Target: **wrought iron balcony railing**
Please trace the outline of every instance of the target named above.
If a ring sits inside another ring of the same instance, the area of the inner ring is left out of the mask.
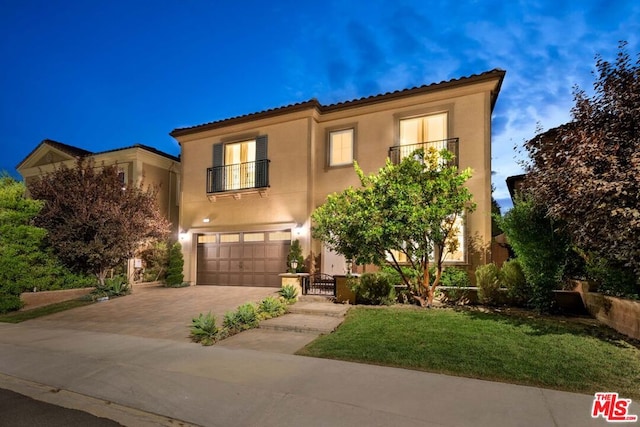
[[[452,153],[454,157],[450,165],[458,166],[459,138],[451,138],[442,140],[425,142],[416,144],[395,146],[389,147],[389,157],[393,164],[398,164],[403,159],[419,149],[426,150],[430,148],[433,148],[439,151],[446,149]]]
[[[213,167],[207,169],[207,178],[206,189],[208,194],[240,190],[264,188],[269,186],[269,159],[250,162]]]

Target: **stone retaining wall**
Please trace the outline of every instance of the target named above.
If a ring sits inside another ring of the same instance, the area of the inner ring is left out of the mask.
[[[587,282],[579,281],[574,281],[576,286],[575,288],[581,295],[585,305],[590,314],[601,322],[632,338],[640,340],[640,301],[630,300],[607,296],[589,291],[589,286]]]

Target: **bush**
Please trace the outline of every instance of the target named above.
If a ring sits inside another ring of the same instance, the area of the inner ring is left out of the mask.
[[[394,303],[396,298],[394,283],[394,277],[385,272],[377,272],[373,273],[365,273],[361,275],[358,281],[356,281],[352,288],[356,295],[356,300],[358,303],[374,305],[390,305]]]
[[[260,303],[258,307],[259,319],[267,319],[283,315],[286,311],[286,304],[283,300],[276,298],[272,296],[268,296],[262,301]]]
[[[104,285],[97,284],[95,289],[91,293],[95,298],[104,297],[104,296],[111,297],[115,297],[127,295],[131,293],[131,288],[127,281],[126,277],[123,275],[116,275],[111,278],[105,278]]]
[[[181,245],[179,242],[175,242],[169,249],[169,260],[166,277],[165,281],[168,286],[174,286],[182,284],[184,280],[183,271],[184,263],[184,259],[182,254]]]
[[[635,275],[632,269],[610,262],[601,258],[594,258],[587,263],[587,271],[589,278],[595,282],[598,286],[598,291],[603,294],[631,299],[640,299],[640,278]]]
[[[229,330],[230,333],[235,333],[257,327],[259,322],[259,315],[257,306],[253,303],[245,303],[237,308],[235,312],[229,312],[225,314],[222,326]]]
[[[475,272],[476,282],[478,289],[478,298],[481,303],[486,304],[495,304],[499,299],[498,291],[500,287],[500,283],[498,279],[499,275],[499,268],[493,263],[483,265],[478,267]]]
[[[455,288],[464,287],[470,287],[471,283],[467,272],[461,268],[449,266],[443,269],[440,286],[443,286]],[[462,289],[447,289],[446,291],[442,291],[444,294],[447,302],[456,303],[466,298],[468,294],[468,290]]]
[[[207,315],[200,313],[198,317],[192,319],[192,324],[190,330],[190,336],[194,342],[198,342],[206,346],[214,344],[216,341],[219,330],[215,323],[215,318],[210,311]]]
[[[165,279],[169,261],[169,244],[165,241],[157,241],[152,244],[140,252],[138,256],[142,259],[144,266],[144,273],[143,280],[147,282],[163,280]]]
[[[287,267],[289,272],[293,273],[297,273],[304,272],[305,268],[304,263],[304,258],[302,254],[301,246],[299,240],[295,239],[291,244],[290,250],[287,259]],[[297,265],[295,271],[291,266],[291,261],[296,261]]]
[[[298,292],[296,287],[292,285],[284,285],[278,292],[279,295],[283,298],[284,298],[287,303],[290,304],[294,303],[297,299]]]
[[[521,266],[517,259],[511,259],[502,264],[499,277],[501,282],[508,290],[508,296],[512,304],[519,306],[527,306],[532,296],[532,289],[527,283]]]
[[[518,198],[511,210],[498,220],[505,234],[519,261],[526,279],[532,290],[531,305],[542,312],[552,311],[554,304],[553,290],[560,287],[565,268],[571,249],[568,236],[558,230],[558,224],[553,222],[546,216],[544,207],[535,204],[532,200],[525,198]]]
[[[0,291],[0,315],[12,311],[19,310],[24,304],[19,295],[2,291]]]

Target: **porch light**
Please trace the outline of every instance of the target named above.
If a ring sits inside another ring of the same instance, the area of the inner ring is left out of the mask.
[[[290,262],[291,269],[293,274],[294,273],[297,271],[298,264],[298,261],[294,259]]]
[[[208,217],[204,217],[206,218],[203,218],[202,222],[204,223],[208,223],[210,222],[210,218]]]

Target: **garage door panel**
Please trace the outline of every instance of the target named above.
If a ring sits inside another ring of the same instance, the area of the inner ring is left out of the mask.
[[[240,286],[270,286],[279,287],[281,281],[279,274],[286,271],[286,258],[291,244],[287,241],[276,241],[266,242],[256,238],[264,234],[252,232],[247,234],[247,242],[243,241],[243,233],[236,234],[237,238],[233,241],[226,240],[221,243],[219,239],[198,244],[197,253],[197,284],[210,284]]]

